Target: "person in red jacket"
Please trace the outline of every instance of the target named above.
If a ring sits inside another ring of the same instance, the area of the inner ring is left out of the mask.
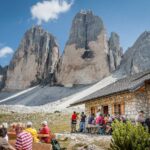
[[[76,132],[76,128],[77,120],[77,116],[76,112],[73,112],[71,119],[71,133],[72,133]]]
[[[46,143],[50,143],[50,132],[51,132],[48,126],[48,125],[47,121],[43,121],[42,123],[42,127],[39,132],[41,134],[45,134],[49,136],[47,137],[41,137],[40,141]]]

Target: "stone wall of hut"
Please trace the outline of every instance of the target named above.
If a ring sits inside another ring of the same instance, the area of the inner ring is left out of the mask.
[[[97,111],[97,110],[102,108],[102,106],[106,106],[107,105],[109,109],[108,108],[109,112],[110,115],[114,115],[114,105],[117,104],[121,104],[121,109],[122,115],[129,114],[130,114],[134,106],[132,104],[132,100],[130,99],[133,99],[134,95],[133,93],[122,93],[118,94],[115,94],[107,97],[97,98],[99,99],[94,99],[85,103],[85,110],[87,114],[90,114],[91,112],[91,108],[94,107],[95,107],[95,111]],[[129,106],[132,105],[132,107]]]
[[[104,106],[108,105],[108,111],[110,115],[114,115],[115,114],[114,109],[114,105],[117,104],[121,104],[121,115],[124,115],[129,118],[135,118],[135,115],[136,117],[138,111],[143,110],[145,113],[146,117],[150,115],[150,85],[146,85],[145,87],[134,92],[118,93],[110,96],[94,99],[89,101],[85,103],[85,110],[87,114],[90,114],[91,112],[91,108],[94,108],[95,110],[95,114],[98,109],[101,109],[102,112],[103,105]]]

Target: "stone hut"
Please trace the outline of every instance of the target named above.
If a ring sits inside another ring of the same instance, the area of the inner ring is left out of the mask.
[[[127,116],[129,118],[134,118],[138,111],[142,110],[146,113],[145,114],[146,117],[150,116],[150,70],[130,76],[128,76],[115,82],[109,85],[82,99],[71,105],[72,106],[83,104],[85,104],[85,111],[87,114],[94,113],[99,109],[105,114],[115,115],[118,114]]]

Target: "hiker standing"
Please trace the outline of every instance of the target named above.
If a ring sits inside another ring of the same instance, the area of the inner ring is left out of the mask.
[[[81,114],[80,127],[79,131],[81,132],[85,132],[85,128],[86,116],[83,111]]]
[[[76,128],[77,120],[77,115],[75,111],[74,111],[71,118],[71,133],[72,133],[76,132]]]
[[[143,111],[139,111],[136,117],[135,118],[135,122],[136,124],[141,123],[143,126],[145,122],[144,113]]]

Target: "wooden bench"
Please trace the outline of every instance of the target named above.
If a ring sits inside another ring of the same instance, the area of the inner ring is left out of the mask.
[[[48,137],[49,138],[49,142],[51,142],[51,139],[56,137],[55,136],[54,134],[49,135],[51,134],[38,134],[38,137],[41,142],[41,138],[47,138]],[[8,132],[8,136],[10,140],[15,140],[16,138],[16,133],[14,132]]]
[[[89,125],[87,127],[88,132],[92,134],[99,134],[100,129],[104,128],[103,127],[103,126]]]
[[[51,144],[39,143],[33,143],[33,148],[32,146],[33,150],[52,150],[52,145]],[[15,146],[15,140],[10,140],[9,142],[14,148]]]
[[[46,137],[50,137],[50,135],[48,134],[38,134],[38,137],[41,138]]]
[[[9,139],[13,139],[11,140],[16,139],[16,133],[14,132],[8,132],[8,134],[7,132]]]
[[[14,132],[8,132],[8,135],[10,139],[12,139],[16,138],[16,133]],[[48,134],[38,134],[39,139],[40,138],[45,137],[50,137],[50,135]]]

